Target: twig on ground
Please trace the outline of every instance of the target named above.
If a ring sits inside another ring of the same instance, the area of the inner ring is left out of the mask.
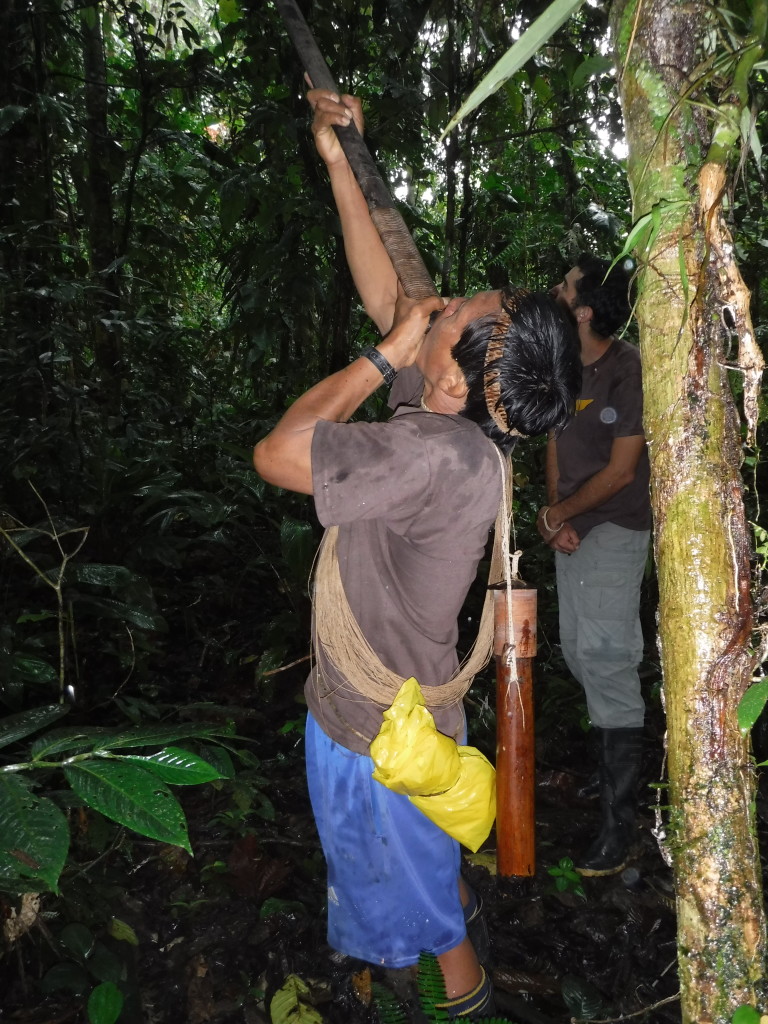
[[[569,1024],[615,1024],[619,1022],[642,1016],[662,1006],[679,1000],[681,994],[678,992],[651,1005],[630,1013],[611,1018],[597,1019],[572,1017]]]

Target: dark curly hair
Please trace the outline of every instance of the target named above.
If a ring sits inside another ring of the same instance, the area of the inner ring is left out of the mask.
[[[581,365],[578,340],[573,328],[555,301],[548,294],[505,289],[501,292],[502,316],[510,321],[504,334],[498,334],[499,317],[496,313],[484,316],[466,326],[451,353],[463,372],[468,388],[467,400],[462,415],[476,422],[484,432],[505,454],[513,449],[517,435],[502,431],[489,411],[486,399],[485,382],[488,371],[498,372],[501,405],[511,428],[526,436],[543,434],[552,429],[562,428],[573,414],[581,383]],[[488,346],[492,336],[500,342],[501,356],[486,363]]]
[[[608,274],[610,262],[585,253],[579,256],[575,264],[576,268],[582,272],[583,276],[575,282],[578,305],[589,306],[593,312],[593,318],[590,325],[593,331],[600,336],[605,338],[609,337],[626,324],[631,314],[631,276],[622,263],[617,264]]]

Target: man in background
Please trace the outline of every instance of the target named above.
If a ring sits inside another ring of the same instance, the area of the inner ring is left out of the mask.
[[[644,704],[638,670],[644,647],[639,615],[640,589],[647,560],[651,522],[648,456],[642,422],[642,384],[640,354],[635,346],[614,336],[630,317],[630,277],[624,269],[589,256],[582,256],[551,293],[576,324],[581,347],[582,383],[576,414],[562,432],[549,434],[546,463],[547,505],[539,511],[537,526],[542,537],[555,552],[561,645],[566,665],[585,690],[589,716],[598,739],[601,823],[599,832],[583,856],[574,860],[582,876],[615,875],[625,867],[635,822],[644,719]]]

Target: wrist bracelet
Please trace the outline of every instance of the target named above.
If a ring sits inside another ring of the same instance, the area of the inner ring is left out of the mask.
[[[385,356],[372,346],[368,346],[359,353],[359,357],[368,359],[379,371],[383,375],[385,385],[392,385],[398,373]]]
[[[552,535],[556,534],[563,527],[564,523],[561,523],[560,526],[553,530],[549,525],[547,517],[547,513],[550,509],[549,505],[542,508],[542,518],[543,524],[546,530]]]

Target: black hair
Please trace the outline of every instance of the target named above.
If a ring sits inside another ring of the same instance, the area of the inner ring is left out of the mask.
[[[574,266],[584,274],[575,283],[578,305],[589,306],[593,312],[593,318],[590,323],[592,330],[601,337],[608,338],[626,324],[631,314],[631,276],[622,263],[617,264],[608,272],[611,265],[609,261],[597,258],[585,253],[579,256]]]
[[[537,435],[562,428],[573,414],[581,383],[581,364],[578,339],[572,326],[555,301],[548,294],[516,291],[504,289],[501,294],[501,307],[511,318],[503,340],[502,356],[486,364],[486,351],[500,316],[492,314],[479,318],[466,326],[451,353],[463,372],[468,389],[467,400],[462,415],[476,422],[487,436],[506,454],[514,447],[516,437],[501,430],[488,411],[485,392],[485,371],[498,368],[500,388],[500,403],[504,408],[510,426],[525,435]]]

